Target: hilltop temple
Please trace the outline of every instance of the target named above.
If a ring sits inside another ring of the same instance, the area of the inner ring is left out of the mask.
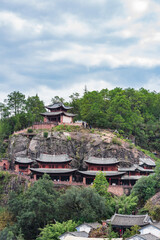
[[[73,117],[77,115],[75,114],[69,113],[67,111],[73,108],[71,107],[65,106],[64,104],[59,102],[60,103],[55,103],[51,105],[46,106],[46,107],[50,112],[41,113],[42,116],[44,116],[44,122],[47,122],[62,123],[60,124],[65,123],[73,123]]]

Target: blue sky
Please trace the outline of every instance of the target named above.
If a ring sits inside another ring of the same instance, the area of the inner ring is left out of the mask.
[[[74,92],[78,92],[82,94],[86,85],[88,90],[100,90],[104,88],[112,89],[116,87],[126,88],[131,87],[138,89],[143,87],[152,91],[160,92],[160,1],[156,0],[136,0],[132,1],[126,0],[53,0],[0,0],[0,101],[3,101],[11,91],[19,91],[23,93],[27,96],[32,96],[37,93],[45,103],[49,103],[52,97],[57,95],[67,99]]]

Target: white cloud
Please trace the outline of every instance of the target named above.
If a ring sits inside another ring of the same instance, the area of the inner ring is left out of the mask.
[[[41,85],[39,86],[35,89],[31,89],[25,92],[25,95],[28,96],[33,96],[36,94],[46,103],[44,104],[49,104],[51,103],[51,99],[55,96],[59,96],[64,98],[65,100],[70,101],[69,96],[76,92],[78,92],[81,96],[83,95],[85,86],[87,86],[87,90],[90,91],[96,90],[99,91],[105,88],[112,89],[116,86],[111,83],[100,79],[87,79],[87,81],[80,81],[80,79],[77,79],[75,83],[74,83],[69,86],[64,84],[64,85],[61,89],[57,89],[55,90],[45,85]]]
[[[150,78],[146,84],[145,83],[143,87],[151,91],[153,91],[160,92],[160,77],[155,76],[151,78],[151,80]]]

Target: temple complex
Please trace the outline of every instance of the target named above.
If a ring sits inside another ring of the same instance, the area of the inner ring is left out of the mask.
[[[140,165],[135,164],[131,167],[127,167],[123,168],[119,167],[119,161],[115,158],[102,158],[90,157],[89,159],[85,161],[88,167],[87,171],[78,171],[78,172],[83,180],[84,185],[85,184],[91,184],[94,180],[95,177],[98,172],[98,171],[102,171],[105,175],[110,185],[124,185],[133,186],[136,182],[139,179],[143,176],[147,176],[152,173],[154,172],[154,168],[155,164],[151,159],[145,159],[141,158],[139,163]],[[143,167],[144,165],[145,163],[145,168]]]
[[[62,123],[60,124],[65,123],[73,123],[73,117],[77,115],[70,113],[66,112],[71,109],[73,108],[71,107],[66,106],[62,103],[54,103],[54,104],[46,106],[46,107],[49,111],[50,112],[41,113],[42,116],[44,116],[44,122],[47,122]]]
[[[43,153],[41,153],[39,158],[34,159],[36,162],[38,167],[36,168],[31,167],[33,160],[27,158],[17,157],[15,161],[15,172],[22,173],[28,175],[31,173],[35,181],[44,175],[45,173],[49,174],[52,180],[61,182],[62,181],[68,182],[70,183],[75,182],[86,185],[92,184],[98,172],[101,171],[105,174],[106,178],[110,185],[121,185],[128,186],[132,187],[136,182],[139,179],[143,176],[147,176],[154,173],[155,162],[148,158],[139,158],[139,164],[134,164],[130,167],[120,167],[120,162],[115,158],[98,158],[93,156],[86,160],[85,161],[87,167],[87,171],[78,171],[78,169],[71,169],[71,163],[72,159],[66,154],[54,155]]]

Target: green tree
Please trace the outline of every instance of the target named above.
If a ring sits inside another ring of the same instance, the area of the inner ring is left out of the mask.
[[[41,228],[40,236],[36,239],[39,240],[59,240],[59,236],[66,232],[71,232],[76,231],[76,226],[78,226],[78,223],[75,222],[71,220],[68,220],[68,221],[60,223],[61,222],[56,222],[56,224],[50,224],[46,226],[42,229]]]
[[[157,183],[156,179],[154,175],[150,175],[148,176],[144,176],[136,182],[137,183],[133,186],[132,193],[133,194],[138,197],[138,200],[139,204],[141,207],[144,206],[145,202],[150,198],[156,193],[156,187]]]
[[[97,192],[102,196],[107,197],[109,196],[108,191],[109,184],[105,176],[105,173],[104,173],[100,171],[96,174],[96,176],[94,180],[93,185],[92,187],[96,189]]]
[[[34,122],[38,122],[44,118],[39,114],[46,111],[45,110],[45,109],[43,101],[40,100],[37,94],[36,96],[28,97],[28,99],[26,101],[26,109],[28,117],[28,119],[31,125]]]
[[[116,197],[115,195],[114,200],[115,212],[121,214],[132,214],[133,211],[135,211],[138,201],[138,197],[131,194],[131,195],[128,196],[124,195],[120,197]]]
[[[23,111],[24,109],[25,99],[25,95],[19,92],[19,91],[15,91],[9,94],[7,99],[4,101],[6,102],[9,109],[11,112],[13,109],[14,115],[15,115]]]
[[[135,225],[130,228],[132,229],[126,229],[125,233],[123,235],[123,239],[125,239],[135,235],[135,234],[139,234],[139,231],[140,227],[136,225]]]
[[[58,200],[58,204],[57,211],[58,209],[57,217],[59,221],[65,221],[69,219],[71,219],[75,221],[81,221],[92,222],[97,221],[105,217],[105,199],[98,194],[94,189],[89,187],[87,188],[81,188],[72,187],[72,188],[67,190],[64,194],[62,194]]]
[[[19,229],[21,229],[25,239],[33,239],[37,236],[39,232],[39,228],[43,228],[48,223],[53,221],[55,217],[56,205],[57,193],[54,189],[54,186],[52,181],[47,178],[49,177],[44,175],[43,179],[41,179],[34,183],[34,185],[29,188],[24,194],[17,195],[13,192],[10,198],[9,203],[9,209],[12,214],[13,214],[17,221],[18,230]]]

